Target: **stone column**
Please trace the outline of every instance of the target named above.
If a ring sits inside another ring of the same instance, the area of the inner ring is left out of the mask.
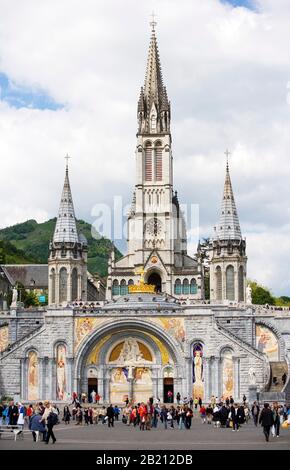
[[[213,389],[214,391],[214,395],[219,398],[220,394],[220,360],[217,356],[214,361],[214,385]]]
[[[68,268],[67,269],[67,297],[66,295],[67,302],[71,302],[72,294],[72,269]]]
[[[57,304],[59,304],[59,285],[60,287],[59,278],[59,270],[58,266],[56,266],[55,271],[55,302]]]
[[[210,401],[209,382],[210,370],[210,359],[208,358],[203,357],[203,369],[204,387],[204,401],[206,402]]]
[[[238,302],[239,293],[238,284],[239,286],[238,281],[238,270],[237,266],[235,266],[234,273],[234,285],[235,293],[234,300]]]
[[[28,359],[27,357],[20,360],[20,396],[22,400],[27,400],[28,398]]]
[[[239,358],[234,357],[233,360],[234,378],[234,399],[235,401],[239,401],[240,397],[240,362]]]
[[[83,300],[82,297],[82,278],[81,274],[78,274],[78,299]]]
[[[225,300],[226,298],[226,274],[225,267],[223,264],[222,269],[222,300]]]
[[[185,358],[186,370],[186,374],[187,388],[187,392],[186,394],[189,399],[192,397],[192,389],[193,385],[192,380],[192,359],[191,357],[187,357]]]

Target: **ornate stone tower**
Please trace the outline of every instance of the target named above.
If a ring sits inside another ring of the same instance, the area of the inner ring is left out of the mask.
[[[78,299],[87,300],[87,240],[83,234],[78,235],[71,190],[68,173],[68,165],[66,165],[65,179],[61,199],[59,211],[55,228],[53,239],[50,243],[48,264],[49,276],[49,305],[65,303]]]
[[[199,268],[197,260],[187,255],[187,247],[186,228],[183,214],[180,208],[177,193],[173,191],[173,163],[170,126],[171,116],[170,104],[163,81],[155,30],[155,24],[153,20],[144,85],[141,89],[137,110],[138,124],[136,152],[136,182],[131,209],[128,215],[128,254],[116,263],[112,256],[109,265],[109,274],[107,284],[107,299],[115,295],[125,295],[128,290],[128,285],[133,284],[138,280],[137,271],[143,269],[145,283],[156,285],[156,292],[163,292],[168,294],[196,298],[202,298],[203,294],[202,274]]]
[[[232,301],[241,302],[245,302],[246,276],[247,259],[246,254],[246,241],[242,237],[231,181],[228,162],[227,161],[226,174],[220,216],[218,225],[214,228],[215,232],[213,237],[209,243],[210,275],[210,297],[211,301],[216,302]]]

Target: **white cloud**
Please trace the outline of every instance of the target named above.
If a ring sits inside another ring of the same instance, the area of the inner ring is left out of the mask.
[[[111,202],[115,194],[123,195],[125,202],[130,201],[135,179],[134,148],[135,144],[137,99],[144,77],[149,39],[149,15],[153,8],[157,14],[157,32],[164,79],[172,105],[172,126],[175,179],[180,201],[200,204],[201,235],[206,235],[216,223],[224,179],[225,161],[224,151],[228,146],[232,153],[230,161],[232,179],[243,232],[247,239],[250,276],[264,283],[280,294],[290,294],[289,275],[290,165],[289,161],[290,135],[289,83],[290,79],[290,10],[288,0],[259,0],[257,11],[232,7],[217,0],[188,1],[156,0],[145,2],[106,0],[92,1],[68,0],[44,2],[36,0],[0,0],[0,70],[16,84],[41,89],[65,107],[56,111],[9,107],[6,103],[0,101],[0,159],[1,163],[0,208],[0,225],[4,226],[30,218],[43,219],[56,216],[64,174],[64,157],[67,152],[72,155],[70,175],[77,215],[89,221],[92,206],[99,202]]]

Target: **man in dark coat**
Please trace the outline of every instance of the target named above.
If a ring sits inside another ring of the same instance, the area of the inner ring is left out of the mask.
[[[243,424],[245,421],[245,415],[244,406],[242,405],[241,404],[238,408],[238,419],[239,425]]]
[[[273,413],[272,412],[269,406],[269,403],[265,403],[260,415],[259,422],[262,425],[264,434],[267,442],[269,441],[270,428],[274,423]]]
[[[220,419],[221,427],[225,427],[228,418],[229,412],[228,408],[224,405],[220,408],[219,412],[220,414]]]
[[[110,405],[107,409],[108,425],[108,427],[114,427],[114,409],[111,403]]]
[[[14,401],[11,401],[8,409],[9,425],[17,425],[18,417],[19,415],[18,408],[14,403]]]
[[[257,426],[259,415],[260,409],[256,401],[253,404],[251,411],[254,423],[257,428]]]
[[[57,414],[51,411],[47,418],[47,431],[45,443],[48,444],[49,442],[50,437],[52,438],[53,444],[57,441],[53,432],[53,428],[54,426],[57,422]]]
[[[240,421],[239,416],[240,416],[239,412],[239,408],[237,404],[235,404],[230,407],[231,418],[233,423],[233,431],[238,431],[239,429],[239,423]]]

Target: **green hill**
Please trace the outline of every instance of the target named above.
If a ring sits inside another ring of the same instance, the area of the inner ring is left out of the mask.
[[[6,263],[18,264],[25,263],[47,263],[48,255],[49,243],[52,238],[56,221],[56,217],[43,223],[38,223],[34,220],[29,220],[25,222],[0,230],[0,244],[2,241],[2,252]],[[111,241],[103,237],[96,239],[92,237],[91,229],[91,225],[82,220],[77,220],[77,226],[79,233],[82,232],[88,240],[88,270],[92,273],[98,272],[102,276],[107,276],[107,264],[111,246]],[[116,248],[116,260],[123,256]],[[1,255],[1,244],[0,246],[0,257]],[[16,249],[15,253],[12,249]]]

